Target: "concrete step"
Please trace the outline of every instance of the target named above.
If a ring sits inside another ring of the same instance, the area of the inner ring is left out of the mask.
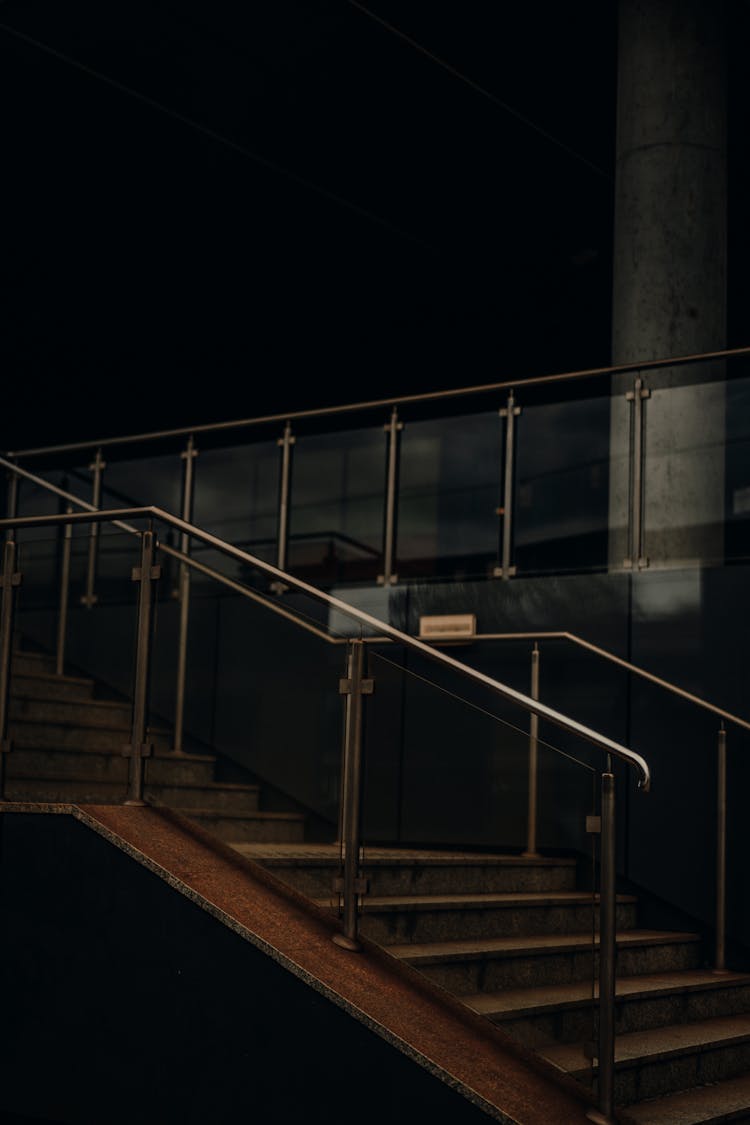
[[[11,679],[11,693],[13,697],[54,700],[85,701],[93,698],[94,680],[82,677],[64,676],[40,672],[25,674],[17,674],[14,668]]]
[[[127,777],[128,763],[119,751],[110,751],[58,749],[53,750],[24,748],[15,744],[6,761],[7,777],[72,780],[86,782],[99,781],[124,782]],[[207,785],[213,782],[216,759],[212,756],[178,756],[164,754],[151,756],[147,768],[150,781],[157,784],[196,785]]]
[[[571,890],[575,888],[576,866],[573,859],[528,859],[524,857],[413,849],[367,848],[364,857],[364,868],[370,881],[370,893],[376,896],[470,894]],[[333,879],[339,868],[339,850],[336,845],[306,844],[301,847],[246,844],[237,846],[241,853],[270,869],[279,877],[310,897],[323,898],[331,894]]]
[[[22,721],[27,719],[37,722],[59,723],[79,727],[103,727],[107,728],[128,726],[131,720],[132,706],[126,701],[97,700],[91,699],[86,701],[16,697],[12,697],[10,704],[10,720]]]
[[[565,983],[589,981],[598,969],[598,956],[592,952],[592,936],[590,932],[568,935],[513,936],[488,940],[461,940],[420,944],[406,943],[390,945],[388,952],[406,961],[445,989],[461,996],[478,992],[530,986],[547,987]],[[701,940],[699,934],[639,929],[617,933],[617,969],[623,976],[665,972],[697,968],[700,962]]]
[[[40,673],[52,675],[55,671],[56,658],[49,654],[19,649],[13,649],[11,666],[12,675],[19,675],[28,674],[35,675]]]
[[[216,815],[240,815],[257,812],[258,807],[258,786],[213,784],[204,785],[155,784],[150,778],[150,762],[146,763],[145,798],[160,806],[184,809],[209,809]],[[127,786],[127,767],[122,779],[88,781],[77,779],[22,777],[9,777],[6,781],[6,795],[9,800],[58,803],[101,804],[119,803]]]
[[[14,746],[32,749],[91,750],[120,753],[130,740],[130,724],[109,727],[83,726],[63,722],[37,721],[28,717],[21,720],[12,720],[9,725],[9,736]],[[167,730],[153,730],[149,731],[149,740],[157,751],[169,751],[171,736]]]
[[[304,834],[304,815],[290,812],[260,812],[240,814],[224,813],[209,809],[179,807],[174,810],[196,822],[221,839],[234,844],[253,841],[272,842],[289,842],[302,841]]]
[[[616,986],[616,1035],[674,1024],[682,1024],[705,1018],[734,1015],[750,1010],[750,975],[738,973],[716,974],[709,970],[682,971],[618,978]],[[544,987],[518,988],[465,996],[464,1001],[476,1011],[500,1025],[518,1041],[535,1049],[554,1042],[573,1042],[592,1038],[592,1011],[597,999],[592,1000],[592,981],[584,981]],[[593,987],[594,998],[598,998],[598,984]]]
[[[627,1118],[634,1125],[727,1125],[731,1122],[736,1123],[750,1121],[750,1074],[669,1095],[630,1106],[627,1111]]]
[[[383,946],[407,942],[421,943],[515,935],[563,934],[580,933],[592,925],[592,896],[586,893],[565,891],[517,894],[393,896],[365,896],[363,900],[362,932]],[[635,897],[618,895],[617,928],[626,929],[635,925]],[[322,899],[318,904],[325,907],[330,904],[330,899]]]
[[[146,795],[160,805],[171,808],[190,809],[209,809],[216,813],[239,814],[254,813],[258,811],[259,801],[259,786],[236,783],[212,782],[207,785],[180,784],[174,783],[155,783],[151,776],[151,761],[146,765]]]
[[[734,1015],[624,1034],[615,1041],[615,1099],[617,1104],[625,1105],[702,1085],[738,1077],[750,1068],[750,1015]],[[542,1048],[540,1054],[565,1072],[586,1082],[591,1074],[591,1064],[585,1057],[583,1044],[562,1044]]]

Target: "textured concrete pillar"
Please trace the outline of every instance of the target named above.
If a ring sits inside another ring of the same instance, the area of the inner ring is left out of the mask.
[[[726,113],[724,7],[721,0],[620,0],[613,304],[613,363],[624,363],[724,348],[726,325]],[[644,377],[651,396],[644,400],[643,554],[654,565],[721,558],[723,551],[724,479],[724,391],[721,368],[664,369]],[[631,553],[627,532],[631,490],[630,455],[632,405],[623,397],[633,386],[632,376],[614,379],[611,418],[610,565],[618,568]]]

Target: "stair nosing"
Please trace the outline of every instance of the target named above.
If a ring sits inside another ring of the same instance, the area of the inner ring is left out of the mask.
[[[493,892],[459,895],[454,894],[442,895],[374,896],[363,900],[364,913],[413,912],[431,910],[440,911],[458,908],[485,909],[542,908],[552,906],[587,906],[592,904],[591,894],[568,891],[550,892]],[[622,905],[632,905],[637,901],[635,897],[617,895],[618,903]],[[326,902],[320,899],[319,904]]]
[[[615,1043],[615,1069],[621,1071],[651,1063],[661,1062],[693,1054],[720,1049],[732,1045],[750,1043],[750,1013],[739,1016],[722,1016],[680,1024],[669,1024],[657,1028],[623,1033],[617,1036]],[[745,1022],[745,1030],[736,1034],[725,1034],[711,1040],[701,1039],[686,1043],[681,1043],[652,1051],[642,1049],[636,1054],[622,1055],[630,1043],[648,1044],[667,1031],[716,1027],[731,1021]],[[572,1075],[591,1071],[591,1063],[584,1058],[581,1044],[551,1044],[539,1049],[540,1054],[560,1069]],[[571,1068],[560,1064],[557,1060],[574,1053],[580,1053],[583,1065]]]
[[[522,935],[497,939],[420,943],[397,943],[386,947],[390,954],[411,963],[423,964],[470,960],[481,960],[491,956],[500,959],[527,955],[531,956],[573,951],[586,952],[592,948],[592,934],[551,935],[560,938],[556,943],[542,944],[545,940],[549,941],[550,935]],[[701,935],[694,932],[633,929],[621,931],[616,934],[617,947],[642,947],[652,945],[687,944],[699,944],[702,940]],[[598,933],[593,943],[594,949],[599,947]],[[439,952],[430,949],[431,945],[440,948]]]
[[[712,974],[710,970],[673,970],[669,972],[654,974],[641,974],[617,978],[616,1002],[647,1000],[685,994],[692,994],[706,991],[737,988],[750,985],[750,974],[742,973],[722,975]],[[462,1000],[479,1013],[495,1020],[510,1020],[524,1016],[549,1014],[588,1007],[592,1001],[591,995],[573,999],[545,1001],[495,1009],[484,1003],[477,1007],[476,1002],[480,999],[490,1001],[495,997],[507,997],[514,992],[520,1000],[525,993],[530,1000],[534,993],[552,992],[556,989],[590,988],[590,982],[572,982],[561,986],[541,986],[487,993],[480,992],[463,996]],[[625,981],[629,982],[672,979],[673,983],[639,990],[619,990]],[[701,980],[685,981],[691,974],[701,976]],[[594,988],[594,999],[598,998],[598,988]]]
[[[244,820],[249,819],[260,819],[296,822],[304,820],[306,816],[302,813],[252,810],[246,812],[226,811],[207,808],[189,808],[182,806],[173,806],[168,806],[175,812],[189,819],[201,816],[228,819]]]

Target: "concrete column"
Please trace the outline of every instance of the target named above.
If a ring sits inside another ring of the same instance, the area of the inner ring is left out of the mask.
[[[620,0],[613,296],[613,364],[721,349],[726,337],[726,117],[724,7],[722,0]],[[644,399],[643,553],[654,566],[720,559],[723,552],[724,480],[724,391],[721,368],[664,369],[644,377],[651,397]],[[611,420],[610,565],[617,569],[631,553],[627,532],[632,486],[630,469],[631,407],[623,395],[633,387],[633,376],[614,379]]]

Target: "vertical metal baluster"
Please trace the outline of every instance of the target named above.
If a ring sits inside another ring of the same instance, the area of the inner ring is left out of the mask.
[[[717,855],[716,878],[716,934],[715,973],[726,973],[726,845],[727,823],[727,764],[726,733],[723,721],[718,734],[717,819]]]
[[[383,573],[376,578],[379,585],[390,585],[398,583],[398,575],[394,572],[396,549],[398,485],[400,458],[400,436],[405,424],[399,421],[397,408],[393,407],[389,423],[384,426],[387,441],[386,499],[384,521],[383,558]]]
[[[287,570],[288,540],[289,534],[292,461],[292,450],[297,438],[292,434],[291,424],[288,420],[285,425],[283,435],[277,442],[281,450],[280,481],[278,515],[277,546],[277,555],[276,564],[279,570]],[[271,591],[279,594],[283,593],[287,588],[281,581],[276,581],[270,584]]]
[[[624,561],[624,568],[646,569],[649,565],[649,561],[644,552],[643,502],[644,490],[644,425],[645,421],[644,400],[650,397],[650,391],[644,385],[642,377],[638,376],[634,383],[634,390],[626,393],[626,400],[633,403],[632,422],[632,449],[629,540],[630,544],[630,555]]]
[[[190,569],[186,563],[180,563],[178,593],[180,609],[176,682],[176,693],[173,752],[178,754],[183,752],[184,716],[191,579]],[[193,435],[189,436],[186,448],[181,454],[184,463],[182,501],[182,517],[185,522],[192,523],[195,478],[194,461],[198,454],[195,448]],[[180,551],[189,556],[191,547],[190,535],[182,531],[180,538]]]
[[[140,567],[133,568],[132,579],[140,583],[138,603],[135,674],[131,742],[122,753],[130,758],[128,794],[125,805],[143,805],[145,759],[152,754],[152,746],[147,744],[148,700],[150,661],[152,638],[152,619],[154,584],[161,574],[161,568],[155,564],[157,542],[154,533],[150,530],[143,533],[142,538]]]
[[[335,934],[332,941],[346,950],[357,951],[361,948],[358,939],[358,921],[359,897],[368,891],[367,880],[363,877],[360,864],[362,787],[363,783],[362,754],[363,696],[373,694],[374,680],[363,676],[365,645],[360,639],[348,641],[347,677],[340,681],[339,692],[346,696],[344,730],[340,822],[341,867],[339,875],[334,881],[334,892],[343,896],[343,932]]]
[[[13,519],[18,515],[19,492],[20,486],[20,479],[14,472],[8,472],[8,479],[6,501],[6,518]],[[6,532],[6,539],[10,539],[14,538],[14,531],[10,527]]]
[[[521,408],[515,404],[514,390],[510,389],[506,407],[499,410],[499,416],[506,419],[505,449],[504,490],[503,508],[497,510],[497,514],[503,516],[502,528],[501,566],[494,568],[493,576],[508,579],[516,574],[516,567],[511,564],[513,524],[513,496],[515,453],[515,418],[521,414]]]
[[[6,757],[11,749],[11,743],[8,736],[10,703],[10,686],[15,597],[15,591],[21,581],[21,574],[16,570],[17,556],[17,547],[15,539],[11,537],[6,540],[3,551],[3,570],[0,580],[1,601],[0,606],[0,800],[5,800],[5,767]]]
[[[586,1116],[600,1125],[614,1125],[615,1033],[616,941],[616,858],[615,819],[615,779],[608,762],[608,771],[601,776],[601,867],[600,890],[599,997],[598,1073],[598,1111],[589,1111]]]
[[[94,591],[96,575],[99,533],[99,523],[93,522],[90,528],[85,593],[80,597],[81,604],[88,608],[92,608],[98,600]],[[95,509],[99,509],[101,505],[102,481],[103,472],[106,467],[106,463],[102,457],[102,450],[98,449],[94,460],[88,467],[93,473],[92,498],[92,504]]]
[[[57,637],[55,674],[62,676],[64,671],[65,650],[67,627],[71,562],[72,538],[73,529],[71,523],[65,523],[63,531],[63,543],[61,564]],[[68,504],[65,511],[69,516],[73,510],[72,505]]]
[[[529,771],[528,796],[527,846],[522,855],[529,858],[538,858],[537,843],[538,778],[538,738],[539,718],[533,712],[530,716],[529,735]],[[530,690],[531,698],[535,700],[539,700],[540,679],[540,654],[538,644],[535,642],[531,656],[531,686]]]

